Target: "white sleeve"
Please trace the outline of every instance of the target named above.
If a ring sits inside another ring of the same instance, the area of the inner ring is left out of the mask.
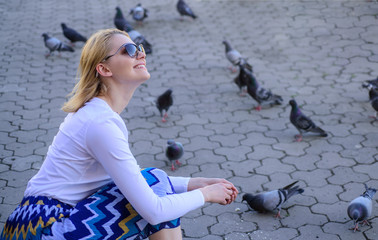
[[[175,189],[176,193],[180,193],[187,192],[188,186],[188,185],[190,178],[188,177],[183,177],[169,176],[170,179],[174,189]]]
[[[148,222],[153,225],[178,218],[184,215],[188,212],[204,205],[204,197],[201,191],[197,189],[193,191],[169,195],[162,197],[156,195],[149,186],[141,173],[138,165],[134,157],[130,151],[127,139],[127,131],[121,131],[122,126],[116,126],[121,124],[113,118],[103,122],[92,122],[88,128],[87,135],[87,147],[90,154],[100,162],[125,197],[139,214]]]

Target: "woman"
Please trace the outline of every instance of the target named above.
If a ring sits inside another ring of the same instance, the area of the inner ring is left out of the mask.
[[[182,239],[179,218],[188,212],[202,206],[206,202],[229,204],[234,201],[238,193],[233,184],[224,179],[169,177],[162,170],[151,168],[141,170],[129,149],[127,128],[119,114],[125,109],[137,87],[151,77],[147,70],[144,50],[142,46],[136,46],[125,32],[114,29],[99,30],[87,42],[83,48],[79,66],[79,81],[73,90],[71,99],[62,107],[68,114],[49,148],[46,158],[39,172],[29,181],[22,202],[10,216],[5,225],[0,239],[104,239],[145,239]]]

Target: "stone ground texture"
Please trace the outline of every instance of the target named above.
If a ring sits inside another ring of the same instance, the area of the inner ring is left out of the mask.
[[[142,167],[160,167],[172,175],[191,176],[223,177],[234,183],[241,192],[234,204],[224,206],[209,204],[182,217],[183,239],[221,240],[258,239],[323,239],[378,239],[378,203],[375,195],[371,227],[361,227],[362,231],[354,233],[348,229],[353,225],[346,213],[348,203],[363,192],[365,184],[378,188],[378,121],[368,117],[373,114],[366,90],[361,88],[362,81],[378,76],[378,3],[361,0],[348,1],[340,0],[252,0],[248,1],[186,0],[199,19],[179,21],[174,0],[145,0],[142,4],[151,11],[143,26],[135,27],[153,44],[153,54],[146,57],[151,78],[136,91],[133,99],[122,115],[130,131],[131,149]],[[2,0],[0,4],[1,35],[0,78],[0,227],[21,199],[28,180],[37,172],[65,114],[60,108],[73,87],[82,44],[77,44],[75,53],[55,54],[47,59],[43,56],[47,51],[40,36],[44,31],[66,42],[59,24],[64,22],[88,37],[98,29],[114,27],[113,20],[117,4],[125,13],[139,1],[102,0],[94,1]],[[261,85],[284,97],[284,105],[264,108],[259,112],[253,109],[257,104],[252,98],[239,96],[237,86],[231,81],[237,74],[229,72],[222,42],[225,38],[249,60]],[[306,192],[292,198],[284,205],[281,220],[274,219],[273,214],[257,214],[240,201],[245,192],[259,192],[279,188],[297,179]],[[305,136],[303,142],[293,142],[296,131],[289,121],[289,101],[294,96],[304,112],[329,133],[327,138]],[[164,151],[167,140],[172,138],[183,143],[185,150],[182,167],[171,173]],[[168,88],[173,88],[174,100],[167,123],[162,123],[153,101]]]

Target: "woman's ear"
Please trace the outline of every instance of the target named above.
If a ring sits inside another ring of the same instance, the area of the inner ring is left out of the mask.
[[[99,76],[100,75],[105,77],[109,77],[112,76],[112,73],[108,67],[102,63],[99,63],[98,65],[97,63],[96,70]]]

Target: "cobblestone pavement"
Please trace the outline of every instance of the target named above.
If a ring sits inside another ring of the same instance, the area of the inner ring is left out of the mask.
[[[375,196],[371,226],[363,226],[361,233],[348,230],[353,224],[345,213],[348,203],[364,191],[363,182],[378,189],[378,121],[368,117],[373,114],[366,90],[361,88],[362,81],[378,76],[378,3],[359,0],[348,1],[296,0],[252,0],[248,1],[186,0],[199,19],[179,21],[174,0],[145,0],[142,4],[150,10],[150,14],[143,26],[135,27],[153,44],[153,54],[148,56],[148,65],[152,78],[137,90],[131,103],[122,115],[130,131],[131,149],[142,167],[153,166],[163,168],[172,175],[191,176],[223,177],[233,182],[241,192],[234,204],[226,206],[211,203],[182,217],[184,239],[216,240],[221,239],[320,239],[325,240],[343,239],[378,239],[378,196]],[[1,34],[0,77],[0,158],[0,217],[1,229],[7,217],[21,199],[27,182],[37,171],[42,164],[45,154],[65,115],[60,109],[75,82],[75,76],[82,44],[77,44],[75,53],[56,54],[47,59],[43,56],[47,51],[40,36],[44,31],[64,41],[60,23],[64,22],[88,37],[98,29],[113,27],[113,18],[117,4],[125,13],[139,1],[99,0],[95,1],[1,0],[0,5]],[[259,112],[254,109],[257,104],[252,98],[239,96],[237,86],[231,81],[237,74],[229,72],[222,39],[227,40],[248,59],[263,87],[283,96],[284,105],[266,108]],[[274,219],[273,214],[259,214],[250,210],[241,200],[242,193],[259,192],[279,188],[297,179],[306,192],[292,198],[283,207],[281,220]],[[301,143],[293,142],[296,130],[290,123],[288,102],[294,96],[304,112],[329,133],[327,139],[306,135]],[[171,173],[164,152],[166,141],[171,138],[181,141],[185,149],[182,167]],[[167,123],[162,123],[153,100],[168,88],[173,88],[174,103]]]

